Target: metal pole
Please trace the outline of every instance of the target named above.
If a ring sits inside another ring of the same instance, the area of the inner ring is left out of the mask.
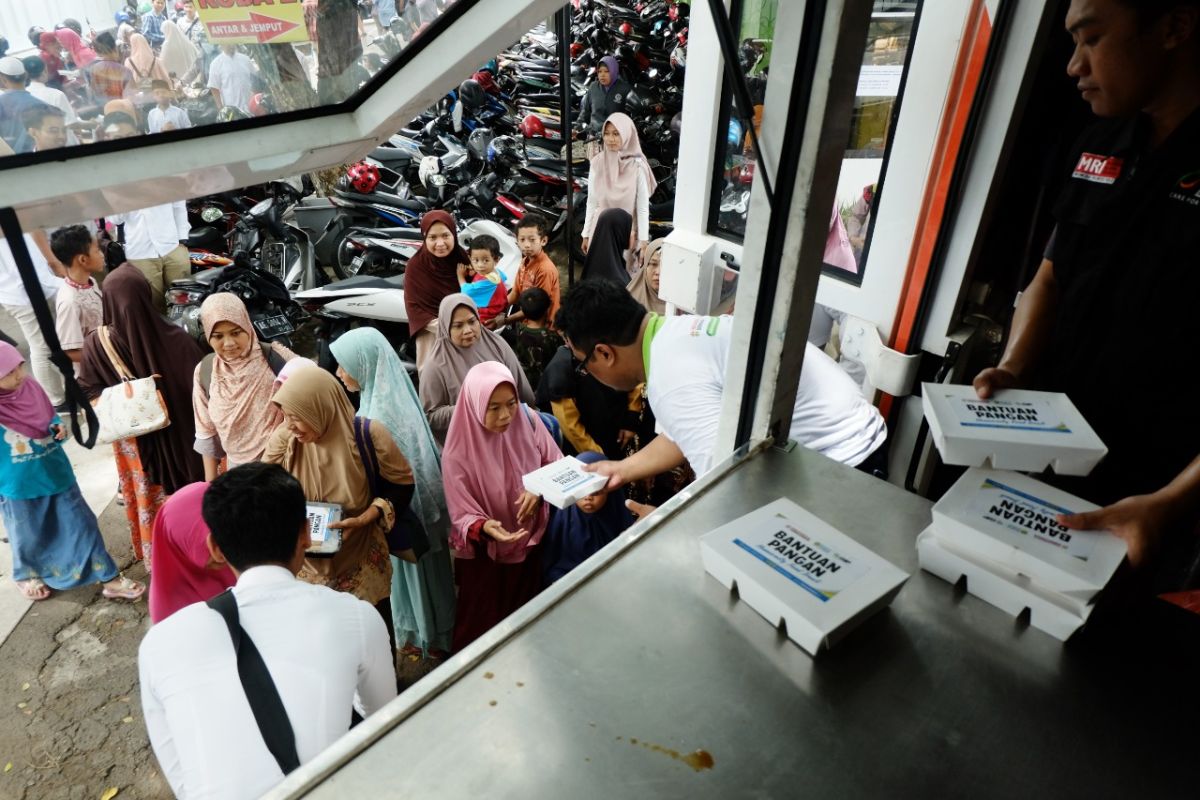
[[[566,219],[563,239],[566,243],[567,253],[568,287],[572,287],[575,281],[574,268],[574,219],[573,142],[571,135],[571,103],[572,99],[571,82],[571,7],[568,3],[556,13],[556,25],[559,35],[560,81],[560,100],[561,106],[560,127],[566,150]]]

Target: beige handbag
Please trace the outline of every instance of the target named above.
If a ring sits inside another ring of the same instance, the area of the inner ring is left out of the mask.
[[[135,378],[113,347],[107,326],[101,326],[96,332],[108,356],[122,382],[103,391],[95,406],[95,412],[100,425],[96,443],[105,444],[150,433],[168,427],[170,422],[165,402],[156,385],[157,374],[142,378]]]

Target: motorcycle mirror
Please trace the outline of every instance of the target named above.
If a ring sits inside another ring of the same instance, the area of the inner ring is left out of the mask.
[[[224,212],[219,207],[213,206],[207,206],[202,209],[200,216],[202,220],[207,223],[213,223],[220,220],[224,216]]]

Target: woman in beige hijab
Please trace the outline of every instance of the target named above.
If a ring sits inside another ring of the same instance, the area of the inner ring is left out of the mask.
[[[468,371],[477,364],[492,360],[504,364],[514,375],[520,401],[530,404],[535,402],[534,393],[513,350],[503,338],[480,324],[478,307],[466,294],[456,293],[447,296],[440,302],[437,337],[419,371],[419,396],[438,444],[443,445],[463,381]]]
[[[666,239],[660,238],[651,241],[647,249],[645,266],[628,284],[627,289],[630,293],[648,312],[664,316],[667,304],[659,297],[660,280],[661,251]]]
[[[309,501],[341,505],[342,548],[334,556],[308,558],[299,576],[302,580],[350,593],[377,607],[392,633],[390,600],[391,568],[386,532],[391,530],[402,508],[394,508],[390,500],[372,496],[364,462],[355,441],[354,410],[337,379],[322,369],[298,369],[277,392],[274,399],[285,419],[268,440],[263,462],[280,464],[299,480]],[[385,426],[375,421],[368,429],[378,460],[380,477],[391,484],[408,487],[413,485],[412,469]]]

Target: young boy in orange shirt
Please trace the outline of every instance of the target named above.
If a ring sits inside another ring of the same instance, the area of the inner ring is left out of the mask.
[[[560,307],[560,281],[557,267],[543,250],[548,242],[549,224],[545,218],[535,213],[528,213],[515,224],[517,239],[523,258],[512,289],[507,297],[509,306],[515,305],[523,292],[531,288],[539,288],[545,291],[550,299],[550,305],[546,318],[548,324],[553,329],[555,318]],[[525,317],[519,307],[506,317],[508,322],[517,322]]]

